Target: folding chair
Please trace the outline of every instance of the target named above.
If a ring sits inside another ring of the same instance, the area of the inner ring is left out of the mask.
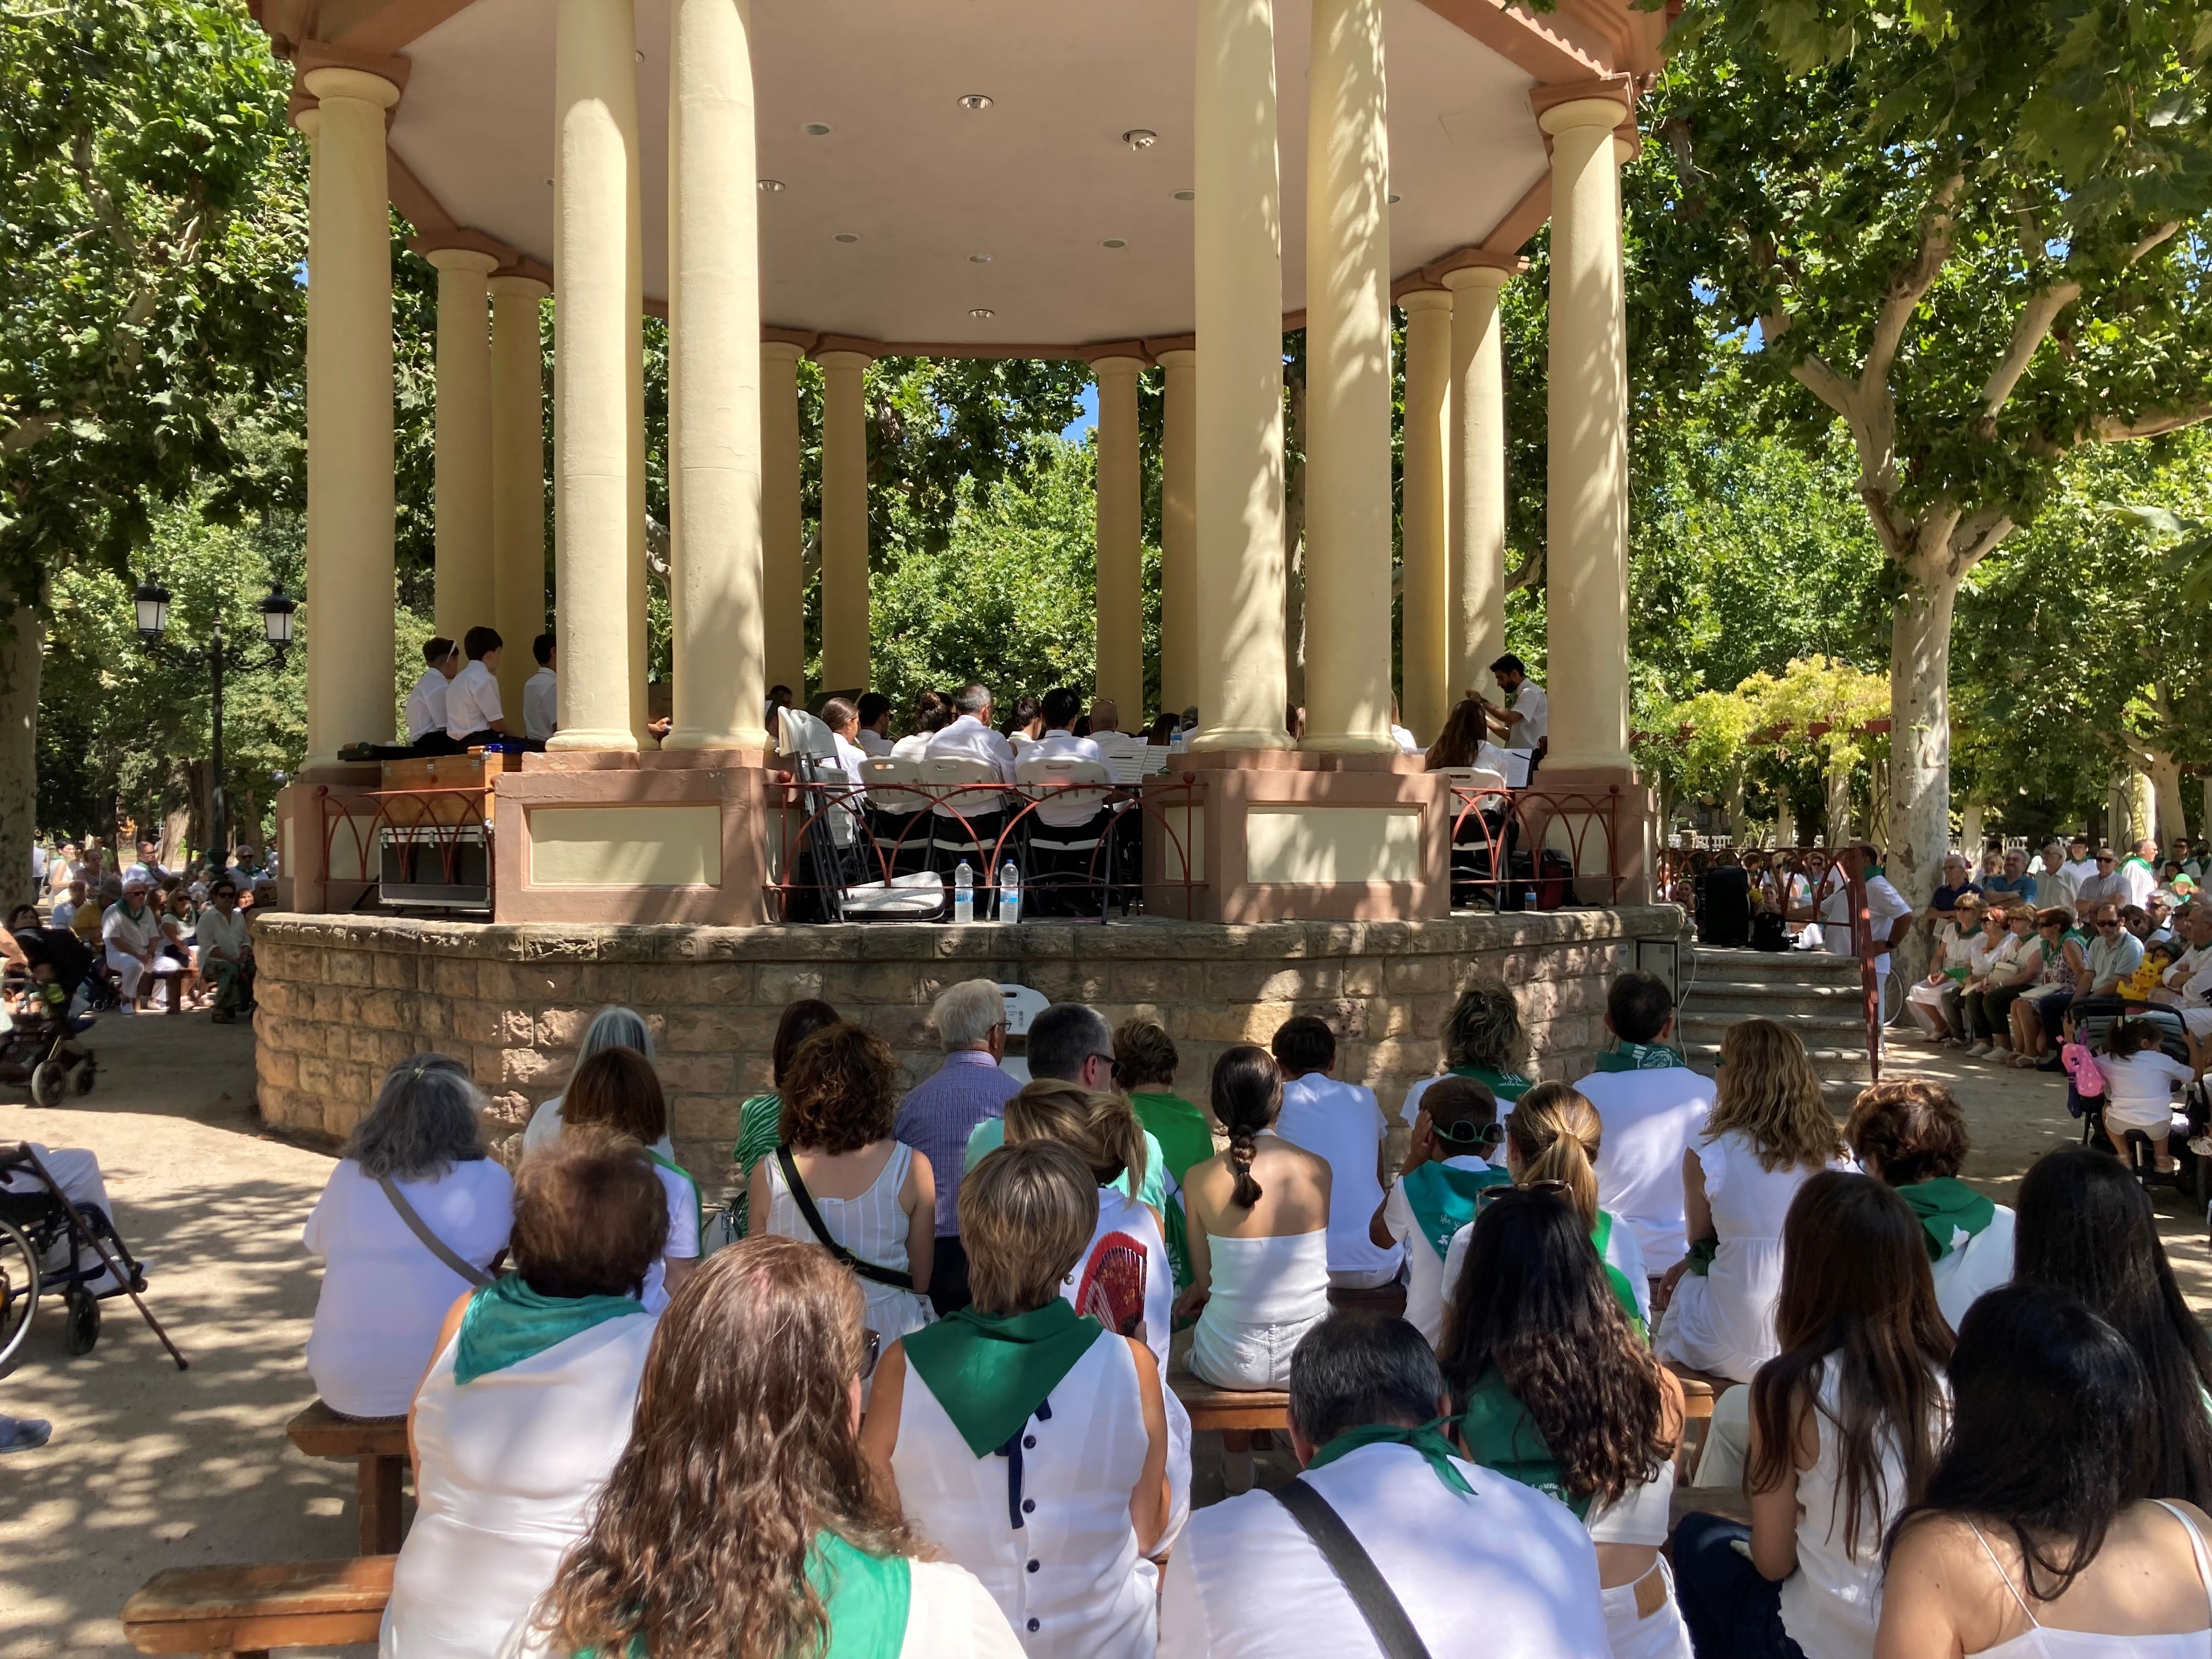
[[[1021,760],[1017,764],[1017,781],[1033,789],[1038,804],[1026,817],[1028,860],[1024,879],[1024,902],[1038,914],[1086,914],[1097,906],[1111,872],[1102,845],[1111,833],[1115,816],[1111,807],[1113,779],[1106,765],[1072,757],[1058,757]]]
[[[878,757],[864,761],[860,769],[866,793],[866,822],[876,843],[878,863],[895,877],[929,867],[931,847],[930,797],[909,787],[920,781],[921,763],[905,758]]]
[[[993,859],[1006,821],[1005,798],[995,787],[1000,782],[1000,774],[989,762],[943,756],[919,762],[917,782],[927,787],[933,797],[929,866],[949,882],[961,860],[969,861],[974,874],[980,918],[996,879]]]
[[[787,886],[784,921],[842,920],[845,890],[880,874],[866,868],[868,855],[861,833],[854,787],[838,755],[833,736],[825,724],[800,708],[785,708],[779,711],[779,751],[794,777],[801,818],[794,843],[786,848],[787,871],[798,878]]]

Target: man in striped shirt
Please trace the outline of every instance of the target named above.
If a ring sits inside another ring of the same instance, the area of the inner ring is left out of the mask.
[[[1003,1118],[1006,1104],[1022,1085],[999,1066],[1006,1037],[1003,995],[994,981],[977,978],[955,985],[939,996],[931,1016],[945,1054],[940,1069],[910,1091],[899,1106],[894,1138],[927,1156],[936,1176],[936,1248],[928,1295],[940,1317],[969,1304],[967,1261],[958,1237],[957,1202],[967,1143],[976,1126],[988,1118]]]

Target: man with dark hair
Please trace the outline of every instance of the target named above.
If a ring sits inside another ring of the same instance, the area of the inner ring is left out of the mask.
[[[524,685],[522,694],[524,730],[526,736],[543,743],[557,731],[558,708],[557,677],[557,640],[550,630],[535,637],[532,649],[537,668]]]
[[[1403,1264],[1403,1251],[1395,1241],[1379,1246],[1370,1236],[1371,1219],[1383,1201],[1383,1145],[1388,1129],[1372,1091],[1334,1079],[1337,1040],[1328,1023],[1312,1016],[1295,1016],[1278,1029],[1270,1048],[1285,1079],[1276,1131],[1282,1138],[1327,1161],[1332,1174],[1328,1235],[1328,1269],[1334,1288],[1366,1291],[1396,1284]]]
[[[1502,746],[1510,750],[1524,750],[1529,752],[1528,775],[1532,780],[1547,750],[1548,711],[1545,690],[1529,678],[1524,662],[1514,653],[1507,653],[1490,665],[1490,672],[1508,702],[1493,706],[1470,689],[1468,695],[1481,705],[1488,725],[1499,734]]]
[[[1614,1039],[1611,1050],[1598,1056],[1595,1071],[1576,1085],[1597,1110],[1603,1126],[1603,1153],[1597,1168],[1599,1205],[1632,1231],[1650,1273],[1661,1276],[1682,1258],[1686,1247],[1682,1166],[1688,1144],[1702,1132],[1714,1104],[1714,1082],[1690,1069],[1681,1052],[1668,1044],[1675,1020],[1672,991],[1664,981],[1650,973],[1631,972],[1616,978],[1609,988],[1604,1023]]]
[[[887,732],[891,709],[890,700],[881,692],[869,691],[860,695],[857,706],[859,726],[856,740],[863,753],[871,757],[884,757],[892,755],[893,744]]]
[[[452,639],[434,635],[421,649],[426,668],[409,692],[404,714],[407,743],[419,753],[451,753],[451,743],[447,730],[447,702],[449,683],[460,670],[463,659],[459,647]]]
[[[492,628],[479,626],[468,629],[463,645],[468,660],[449,685],[447,699],[447,732],[460,751],[508,737],[510,730],[503,715],[495,675],[504,644],[500,635]]]
[[[1478,1468],[1430,1425],[1449,1409],[1443,1378],[1430,1346],[1404,1321],[1338,1315],[1316,1324],[1298,1343],[1290,1370],[1290,1438],[1303,1471],[1285,1494],[1257,1490],[1193,1512],[1168,1560],[1160,1616],[1159,1659],[1380,1659],[1386,1650],[1344,1577],[1347,1567],[1316,1540],[1340,1527],[1356,1540],[1427,1653],[1500,1659],[1607,1659],[1609,1653],[1595,1545],[1571,1509],[1533,1488]]]

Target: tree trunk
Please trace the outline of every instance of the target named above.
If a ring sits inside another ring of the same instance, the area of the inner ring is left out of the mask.
[[[1893,621],[1890,822],[1887,865],[1887,877],[1915,908],[1925,908],[1940,878],[1943,857],[1950,849],[1948,674],[1952,619],[1960,579],[1954,574],[1933,574],[1917,583],[1908,584],[1894,611]]]
[[[1287,447],[1293,457],[1285,476],[1284,526],[1285,544],[1285,633],[1287,701],[1293,708],[1305,702],[1304,552],[1305,490],[1306,470],[1304,447],[1306,386],[1303,373],[1287,379]]]
[[[29,901],[33,896],[29,854],[34,836],[37,805],[36,736],[44,631],[34,608],[18,605],[9,620],[7,637],[0,641],[0,867],[13,872],[0,879],[0,890],[9,905]]]
[[[1978,800],[1969,799],[1961,810],[1960,843],[1972,869],[1978,870],[1985,816],[1984,807]]]
[[[1725,808],[1730,836],[1738,846],[1747,844],[1749,827],[1746,820],[1745,800],[1745,778],[1740,770],[1733,775],[1725,799]]]
[[[2131,769],[2129,779],[2130,808],[2129,844],[2148,838],[2154,839],[2160,835],[2156,826],[2158,802],[2152,778],[2141,769]]]
[[[1797,830],[1793,805],[1785,793],[1781,797],[1778,807],[1776,833],[1777,846],[1780,848],[1792,847],[1796,843]]]
[[[1851,837],[1851,769],[1848,765],[1831,763],[1826,777],[1826,791],[1824,822],[1826,845],[1832,849],[1843,846]]]
[[[2170,752],[2154,749],[2146,752],[2146,779],[2154,799],[2156,828],[2154,832],[2160,844],[2161,856],[2172,842],[2187,835],[2179,763]]]

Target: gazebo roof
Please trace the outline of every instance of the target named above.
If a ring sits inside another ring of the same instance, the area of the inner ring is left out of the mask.
[[[809,336],[844,336],[943,354],[1055,356],[1087,344],[1168,339],[1192,330],[1192,189],[1193,9],[1189,0],[754,0],[759,173],[783,185],[760,195],[763,321]],[[1662,19],[1615,0],[1568,0],[1540,20],[1485,0],[1384,0],[1391,153],[1391,268],[1404,288],[1439,262],[1509,259],[1548,215],[1548,160],[1529,99],[1535,88],[1652,68]],[[554,7],[544,0],[261,0],[256,10],[280,48],[308,63],[404,56],[408,83],[390,128],[394,201],[433,241],[458,227],[483,234],[527,267],[549,264],[553,246]],[[637,0],[645,288],[665,295],[670,0]],[[1285,312],[1303,307],[1307,7],[1285,3],[1276,15]],[[1157,135],[1141,149],[1124,140],[1133,130]]]

